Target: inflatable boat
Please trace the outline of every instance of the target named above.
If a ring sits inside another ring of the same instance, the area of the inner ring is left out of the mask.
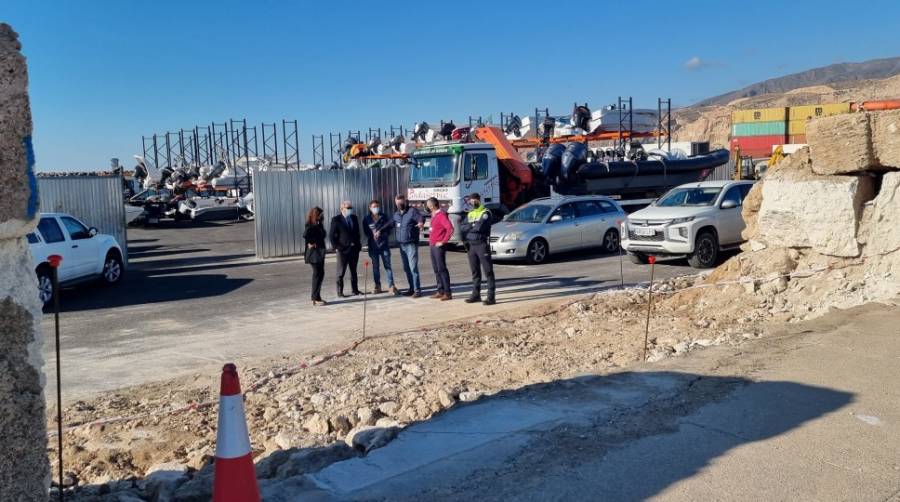
[[[672,154],[660,151],[642,152],[635,151],[632,159],[622,158],[606,160],[589,160],[587,147],[580,143],[569,143],[565,145],[551,145],[543,156],[540,169],[545,180],[554,187],[555,191],[564,195],[582,195],[586,194],[634,196],[656,196],[675,186],[704,180],[716,167],[726,164],[731,156],[726,149],[713,150],[706,154],[691,156]]]

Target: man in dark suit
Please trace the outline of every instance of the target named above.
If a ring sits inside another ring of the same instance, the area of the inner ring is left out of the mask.
[[[343,201],[341,205],[341,213],[332,218],[329,233],[330,242],[337,255],[337,296],[342,298],[346,296],[343,289],[345,272],[349,266],[352,291],[352,295],[359,295],[357,269],[359,254],[361,249],[360,226],[357,216],[353,214],[353,209],[351,201]]]

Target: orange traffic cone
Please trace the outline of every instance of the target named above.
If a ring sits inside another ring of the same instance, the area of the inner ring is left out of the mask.
[[[213,493],[213,502],[257,502],[261,500],[256,478],[239,379],[235,364],[229,363],[223,367],[221,383]]]

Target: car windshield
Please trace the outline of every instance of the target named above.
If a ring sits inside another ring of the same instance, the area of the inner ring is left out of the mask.
[[[451,155],[439,155],[437,156],[430,156],[416,157],[416,162],[410,172],[410,176],[409,185],[414,186],[447,186],[455,184],[458,180],[458,174],[456,168],[456,157]]]
[[[517,209],[508,215],[505,221],[509,222],[538,223],[542,222],[552,209],[551,206],[536,204],[528,205]]]
[[[686,206],[709,206],[713,204],[722,189],[721,187],[691,187],[689,188],[679,188],[673,189],[656,202],[657,206],[665,207]]]

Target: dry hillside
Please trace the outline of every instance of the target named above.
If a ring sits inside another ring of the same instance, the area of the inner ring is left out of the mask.
[[[673,131],[675,141],[703,141],[708,140],[716,147],[727,147],[731,123],[731,111],[738,109],[791,106],[810,104],[874,100],[900,97],[900,75],[883,79],[854,81],[830,85],[819,85],[794,89],[783,93],[773,93],[738,99],[722,106],[717,105],[707,106],[695,105],[673,111],[674,126]]]

